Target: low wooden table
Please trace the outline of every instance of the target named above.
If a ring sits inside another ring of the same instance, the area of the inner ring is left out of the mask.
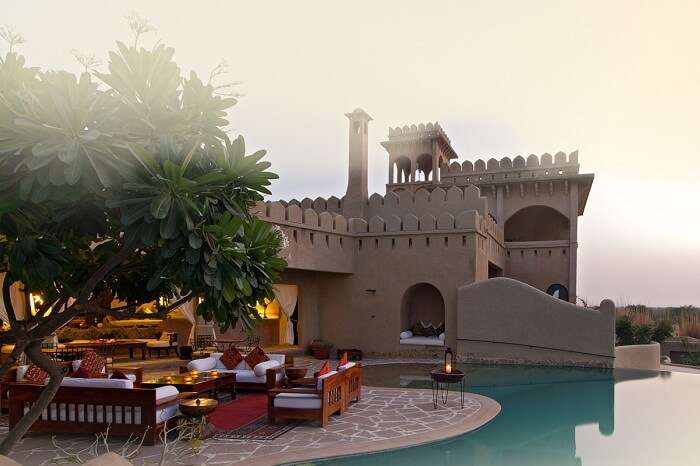
[[[195,392],[198,394],[208,393],[215,401],[218,397],[218,391],[226,389],[230,390],[232,399],[236,398],[235,384],[236,380],[236,373],[220,373],[214,377],[210,375],[210,372],[201,372],[197,377],[193,377],[188,373],[167,376],[142,382],[141,388],[156,388],[162,386],[171,385],[177,388],[181,392]]]
[[[147,344],[145,341],[132,339],[118,339],[113,341],[102,341],[98,340],[78,342],[69,342],[65,343],[66,348],[88,348],[93,349],[100,348],[106,345],[114,346],[124,348],[128,348],[130,359],[134,359],[134,349],[141,349],[141,359],[145,361]]]

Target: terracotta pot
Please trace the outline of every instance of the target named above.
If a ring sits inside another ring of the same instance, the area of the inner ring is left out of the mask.
[[[312,354],[314,358],[319,359],[329,359],[330,355],[330,351],[327,349],[317,348],[313,348],[312,350]]]

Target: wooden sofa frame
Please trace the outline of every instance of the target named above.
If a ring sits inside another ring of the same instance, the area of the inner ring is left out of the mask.
[[[246,390],[266,391],[281,386],[281,381],[278,383],[276,376],[278,372],[284,372],[285,368],[293,366],[293,355],[285,355],[285,363],[281,366],[276,368],[266,369],[265,383],[249,383],[236,381],[236,389],[240,388]],[[179,367],[179,373],[186,373],[190,371],[186,365],[184,365]]]
[[[46,411],[47,419],[40,418],[29,428],[32,432],[55,433],[83,433],[98,434],[109,430],[109,434],[118,436],[145,435],[144,444],[155,445],[166,422],[156,420],[156,410],[178,404],[180,399],[196,396],[196,394],[187,392],[157,400],[155,389],[61,386]],[[24,415],[25,408],[30,408],[37,400],[46,386],[26,383],[12,383],[9,387],[9,428],[13,428]],[[131,408],[131,423],[126,423],[126,408]],[[140,408],[141,422],[137,424],[135,418],[136,408]],[[102,415],[102,422],[97,422],[98,409]],[[108,413],[112,414],[112,422],[106,422]],[[119,412],[122,422],[115,422]],[[77,421],[82,414],[83,421]]]
[[[299,388],[291,389],[275,388],[268,391],[268,418],[273,424],[277,418],[289,419],[312,420],[318,420],[323,427],[327,426],[329,418],[334,413],[343,413],[347,408],[348,403],[346,390],[347,386],[345,377],[343,373],[338,373],[323,380],[322,390]],[[322,404],[320,409],[282,408],[274,406],[274,399],[282,393],[311,394],[321,395]]]
[[[362,366],[357,362],[356,365],[341,372],[345,379],[347,397],[346,395],[346,409],[350,402],[357,402],[361,400],[362,380]]]

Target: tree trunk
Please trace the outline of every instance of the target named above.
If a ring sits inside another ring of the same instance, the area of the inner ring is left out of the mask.
[[[41,350],[41,340],[35,340],[28,344],[25,351],[30,360],[49,374],[50,379],[48,384],[32,407],[9,432],[0,445],[0,454],[7,455],[16,443],[22,438],[52,400],[57,392],[64,376],[64,372],[62,367],[53,363]]]

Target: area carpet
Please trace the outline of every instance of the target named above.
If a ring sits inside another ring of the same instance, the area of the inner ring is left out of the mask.
[[[208,416],[209,423],[214,426],[213,438],[224,439],[265,440],[272,440],[291,430],[300,424],[300,421],[291,421],[287,422],[278,420],[275,424],[269,423],[267,417],[267,394],[246,394],[220,406]]]

